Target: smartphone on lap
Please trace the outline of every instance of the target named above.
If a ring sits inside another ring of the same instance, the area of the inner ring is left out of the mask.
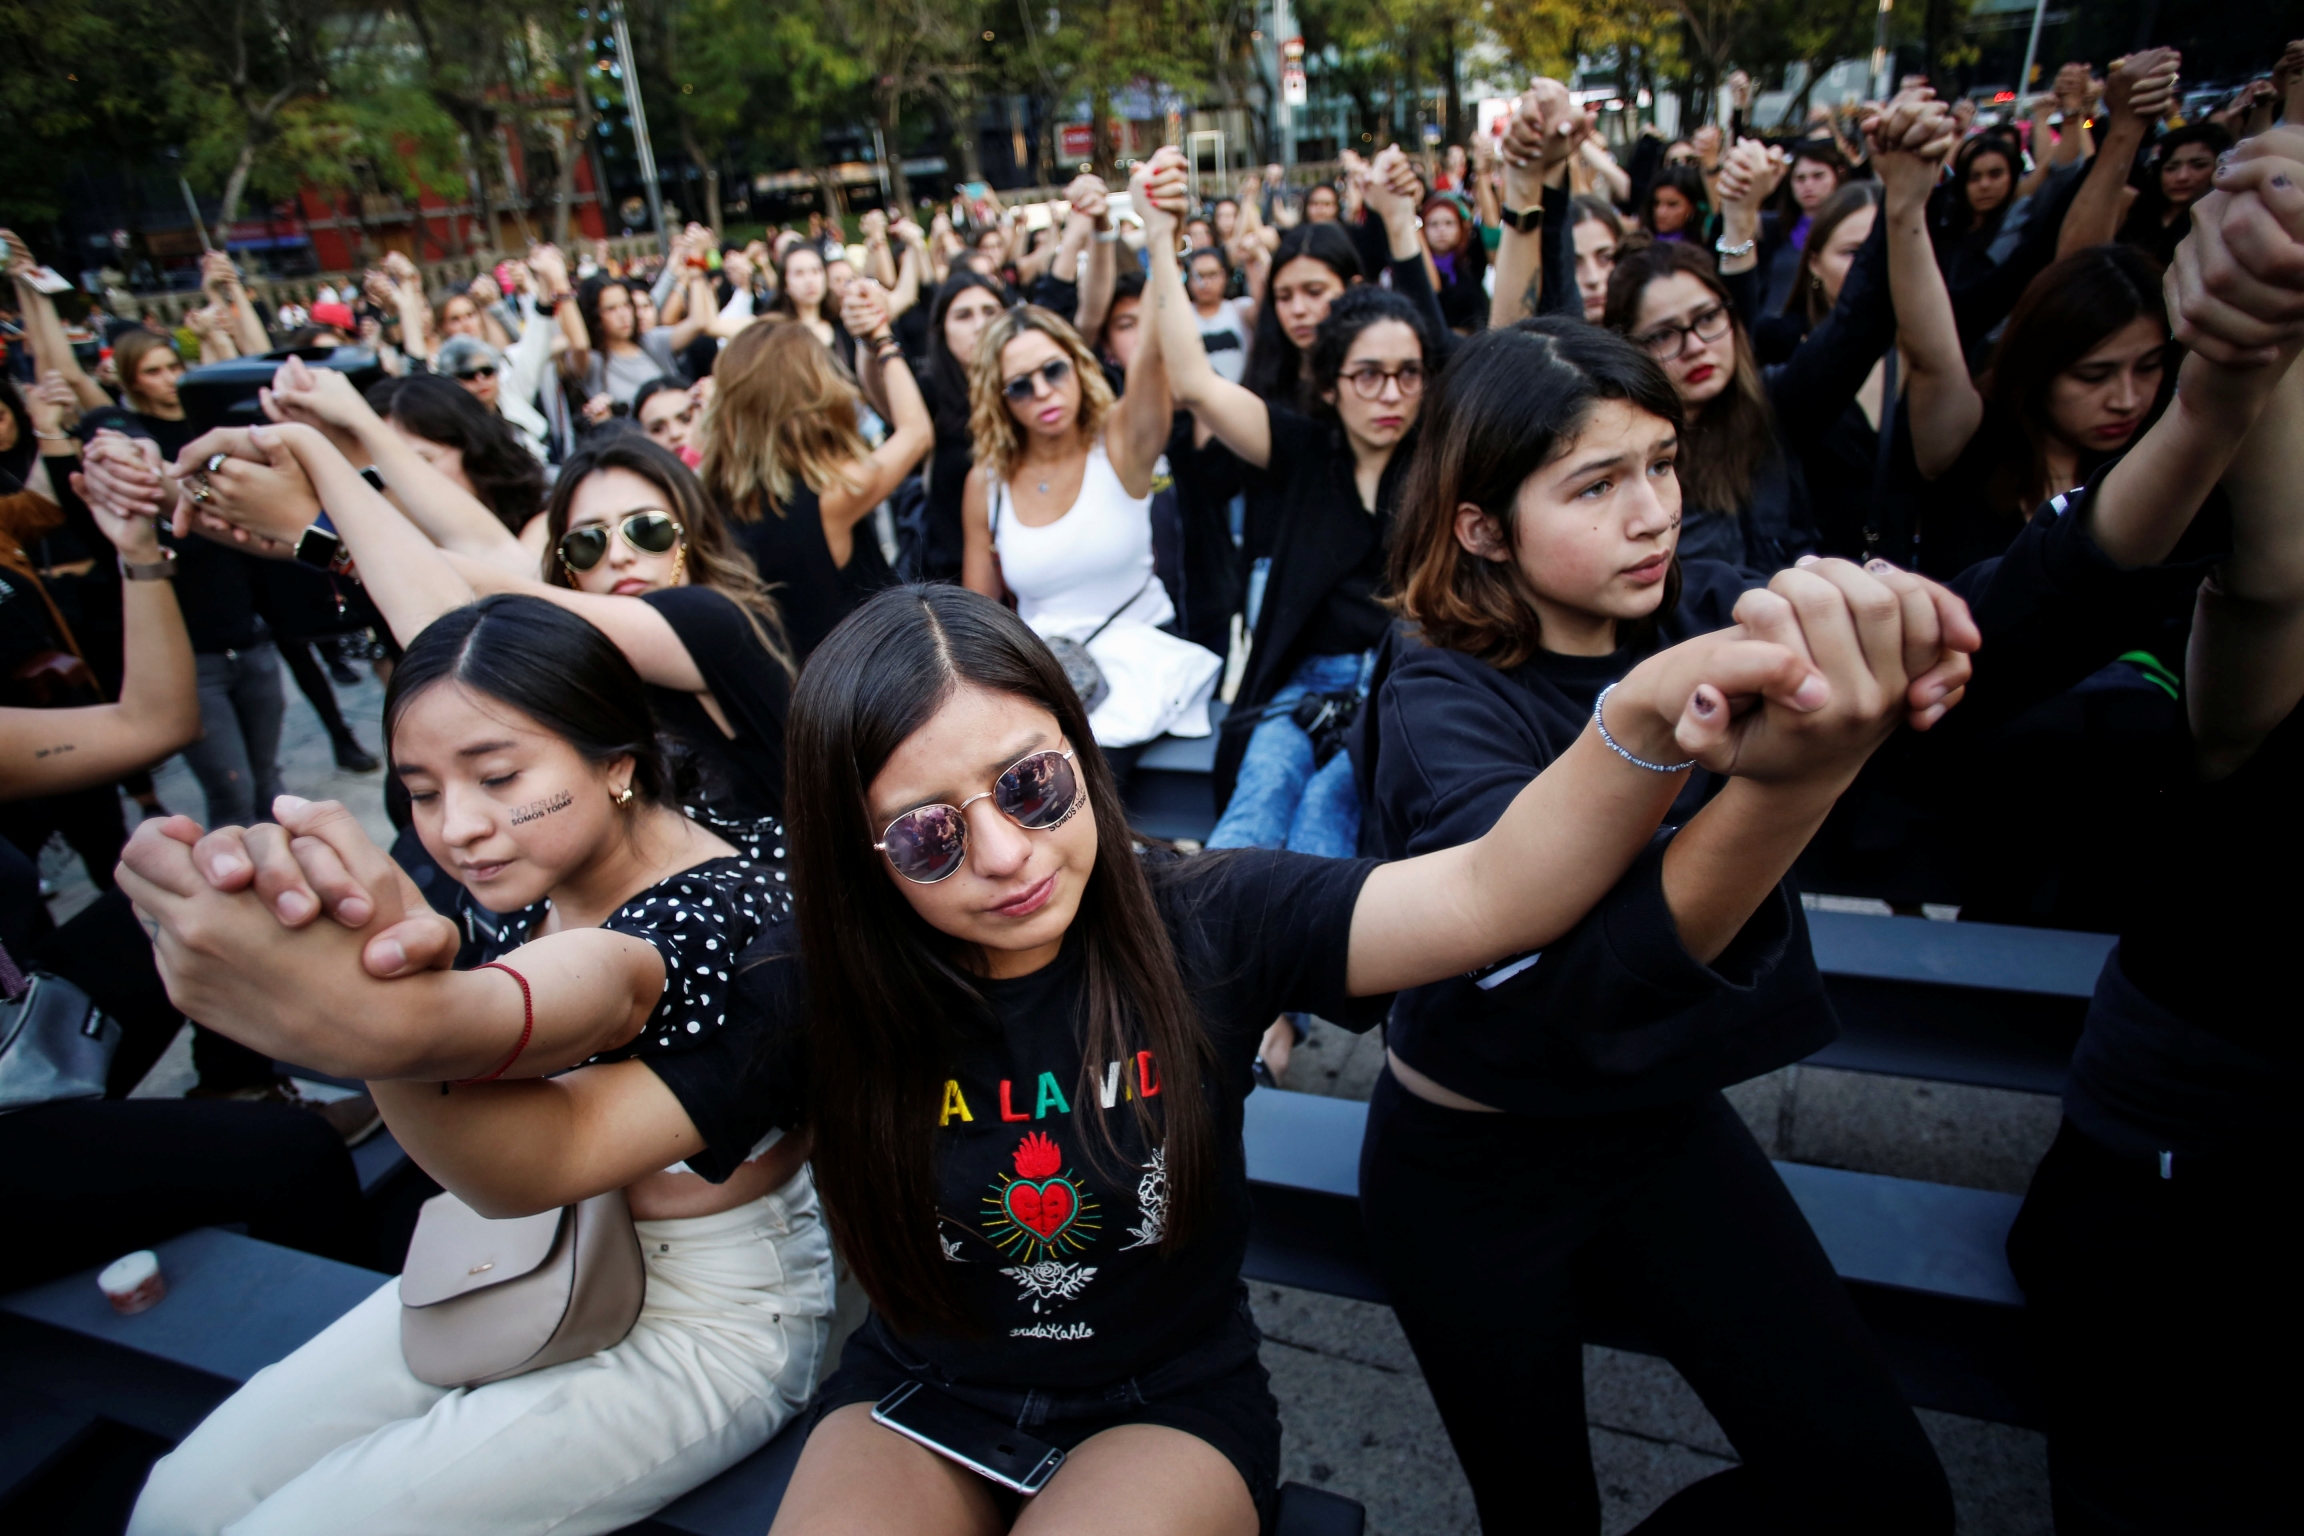
[[[873,1409],[872,1420],[1006,1488],[1027,1496],[1040,1492],[1063,1463],[1065,1453],[939,1390],[910,1380],[886,1395]]]

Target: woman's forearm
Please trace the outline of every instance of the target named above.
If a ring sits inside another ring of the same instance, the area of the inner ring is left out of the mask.
[[[1664,856],[1662,886],[1684,949],[1699,962],[1708,965],[1724,951],[1785,876],[1829,813],[1844,785],[1776,785],[1735,778],[1674,837]]]
[[[402,645],[410,644],[435,618],[474,600],[472,589],[448,564],[431,540],[365,481],[346,458],[315,431],[290,432],[289,440],[321,503],[357,565],[364,586]]]
[[[390,423],[370,414],[356,429],[355,435],[385,483],[390,496],[411,523],[437,548],[503,565],[508,571],[533,574],[533,563],[514,536],[486,506],[427,462]]]

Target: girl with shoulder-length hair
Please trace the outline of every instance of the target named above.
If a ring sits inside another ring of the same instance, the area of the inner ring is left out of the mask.
[[[856,366],[856,341],[840,324],[842,295],[834,288],[831,271],[819,247],[804,241],[789,244],[774,261],[776,293],[766,315],[799,322],[853,374]]]
[[[444,614],[412,638],[387,688],[384,729],[425,853],[486,909],[468,969],[445,969],[460,936],[340,805],[282,801],[283,827],[211,830],[194,863],[190,823],[151,828],[124,878],[165,930],[196,904],[211,908],[200,931],[234,935],[197,961],[172,931],[158,943],[162,974],[180,1004],[224,1020],[249,1044],[369,1081],[395,1135],[473,1214],[512,1218],[610,1196],[583,1216],[637,1251],[646,1293],[628,1334],[595,1355],[464,1387],[421,1378],[402,1352],[400,1287],[390,1279],[329,1328],[226,1400],[149,1477],[129,1525],[140,1534],[223,1528],[342,1531],[387,1508],[414,1529],[476,1536],[549,1517],[558,1530],[601,1533],[626,1527],[760,1447],[809,1400],[835,1308],[832,1256],[798,1133],[770,1139],[729,1119],[762,1019],[729,984],[736,956],[770,925],[782,901],[769,865],[683,813],[642,679],[614,641],[573,612],[535,597],[499,594]],[[294,888],[319,921],[295,932],[250,885],[261,869],[265,892]],[[480,1424],[495,1456],[470,1454]]]
[[[905,587],[877,595],[818,650],[795,696],[791,735],[797,924],[772,955],[741,973],[747,993],[787,1017],[808,1081],[763,1095],[763,1116],[803,1117],[814,1130],[832,1223],[875,1308],[818,1400],[821,1415],[778,1517],[804,1533],[834,1519],[891,1529],[1002,1529],[991,1486],[871,1421],[871,1406],[908,1380],[933,1384],[1008,1422],[1037,1402],[1034,1433],[1076,1454],[1033,1504],[1032,1522],[1090,1523],[1124,1481],[1136,1508],[1156,1500],[1166,1529],[1248,1534],[1271,1507],[1278,1425],[1237,1288],[1247,1216],[1237,1126],[1258,1036],[1276,1011],[1309,1008],[1358,1028],[1374,1017],[1376,990],[1454,974],[1552,933],[1552,913],[1592,902],[1630,866],[1677,783],[1632,767],[1589,734],[1472,845],[1389,867],[1260,849],[1182,859],[1133,849],[1086,711],[1051,654],[1019,618],[985,597],[945,587]],[[1608,726],[1629,752],[1671,754],[1665,733],[1638,745],[1649,681],[1721,664],[1751,644],[1719,636],[1651,660],[1620,688]]]
[[[1256,327],[1242,384],[1260,397],[1294,406],[1302,406],[1303,360],[1328,309],[1346,289],[1362,282],[1365,276],[1358,250],[1348,232],[1333,219],[1301,224],[1285,232],[1271,260],[1269,277],[1257,308]]]
[[[701,425],[700,479],[732,521],[732,530],[776,595],[795,654],[802,661],[862,598],[895,578],[867,520],[933,445],[933,427],[916,384],[884,320],[867,339],[880,372],[892,431],[877,449],[864,439],[857,423],[861,396],[856,381],[808,328],[788,320],[754,324],[728,344],[715,366],[715,393]]]
[[[1108,751],[1123,752],[1167,733],[1198,737],[1210,731],[1206,708],[1223,665],[1220,656],[1158,628],[1175,618],[1176,606],[1154,570],[1152,503],[1154,471],[1170,435],[1171,413],[1162,346],[1147,336],[1130,361],[1125,395],[1116,399],[1097,358],[1072,325],[1045,308],[1018,305],[993,318],[979,339],[970,372],[975,464],[964,499],[964,585],[991,598],[1013,596],[1020,616],[1035,632],[1066,648],[1089,700],[1094,739]]]
[[[1690,1378],[1724,1421],[1754,1426],[1743,1468],[1678,1496],[1684,1514],[1743,1526],[1950,1531],[1950,1490],[1927,1439],[1794,1203],[1721,1089],[1815,1051],[1835,1030],[1787,870],[1842,791],[1916,701],[1893,689],[1826,755],[1776,783],[1672,772],[1670,824],[1534,963],[1458,974],[1402,993],[1389,1019],[1387,1067],[1372,1097],[1359,1192],[1380,1269],[1490,1530],[1548,1521],[1587,1528],[1599,1519],[1584,1422],[1577,1284],[1597,1277],[1672,1359],[1705,1362]],[[1618,335],[1550,316],[1477,337],[1458,352],[1430,402],[1393,552],[1395,602],[1406,625],[1375,697],[1369,849],[1410,858],[1479,837],[1613,709],[1621,682],[1663,649],[1759,616],[1783,596],[1867,595],[1875,601],[1941,590],[1902,573],[1872,576],[1843,561],[1782,574],[1769,594],[1732,565],[1680,556],[1680,400],[1657,362]],[[1509,1319],[1465,1310],[1458,1272],[1489,1274],[1520,1300]],[[1458,1235],[1458,1263],[1445,1272],[1417,1258],[1434,1224]]]

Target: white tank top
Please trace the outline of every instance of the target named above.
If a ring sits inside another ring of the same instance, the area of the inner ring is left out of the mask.
[[[1039,634],[1081,637],[1120,614],[1123,621],[1157,626],[1175,613],[1164,587],[1154,576],[1149,494],[1135,498],[1125,491],[1100,439],[1091,449],[1079,493],[1072,507],[1050,524],[1029,527],[1015,515],[1014,498],[1007,482],[995,483],[990,519],[1003,582],[1017,598],[1019,616]]]

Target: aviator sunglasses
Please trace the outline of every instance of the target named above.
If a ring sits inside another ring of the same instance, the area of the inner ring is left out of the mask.
[[[1036,380],[1044,381],[1051,393],[1059,391],[1072,371],[1072,364],[1066,358],[1053,358],[1036,368],[1010,379],[1003,385],[1002,392],[1006,399],[1020,403],[1032,399],[1040,391]]]
[[[1070,819],[1085,798],[1070,752],[1046,748],[1023,757],[1000,774],[992,789],[969,798],[958,806],[935,804],[915,808],[892,821],[873,848],[884,853],[899,876],[918,884],[938,883],[956,873],[965,861],[968,843],[966,810],[981,799],[991,798],[999,811],[1021,827],[1031,831],[1050,830]]]
[[[650,554],[669,553],[680,541],[681,526],[670,514],[657,508],[627,513],[617,521],[616,530],[633,549]],[[600,563],[609,549],[610,529],[604,525],[594,525],[567,531],[558,542],[557,553],[562,562],[573,571],[588,571]]]

